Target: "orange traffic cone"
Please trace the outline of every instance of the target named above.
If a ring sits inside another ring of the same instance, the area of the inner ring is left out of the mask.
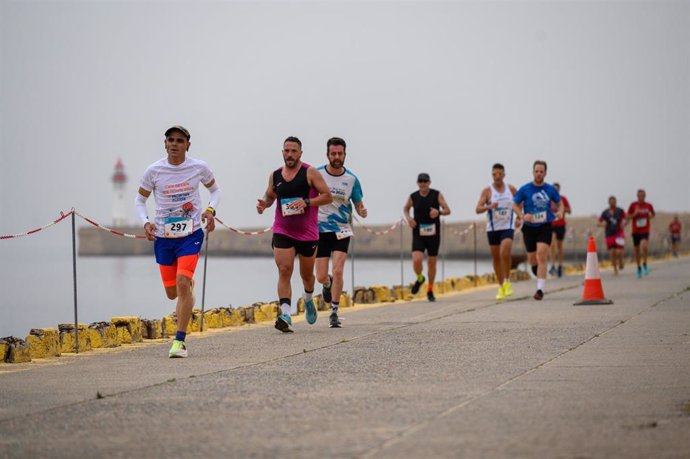
[[[614,302],[605,298],[600,275],[596,247],[594,237],[590,236],[588,244],[586,266],[584,289],[581,301],[574,303],[576,305],[588,305],[611,304]]]

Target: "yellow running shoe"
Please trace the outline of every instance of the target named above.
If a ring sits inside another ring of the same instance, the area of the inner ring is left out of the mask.
[[[496,295],[496,299],[498,300],[502,300],[506,298],[506,297],[503,286],[500,286]]]
[[[188,356],[187,350],[184,342],[182,341],[174,340],[171,347],[169,351],[169,358],[184,358]]]
[[[506,297],[513,295],[513,290],[512,285],[509,281],[505,281],[502,287],[503,287],[503,291]]]

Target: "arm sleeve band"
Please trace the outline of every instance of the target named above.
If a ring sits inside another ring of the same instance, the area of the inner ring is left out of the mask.
[[[216,209],[219,202],[220,201],[221,191],[216,182],[212,187],[208,188],[208,190],[210,194],[209,207]]]
[[[135,206],[137,214],[143,226],[149,221],[147,213],[146,203],[147,197],[145,197],[139,193],[137,193],[135,199]]]

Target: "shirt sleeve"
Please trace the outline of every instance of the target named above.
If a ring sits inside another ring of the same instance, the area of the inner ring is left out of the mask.
[[[147,191],[151,192],[154,190],[153,173],[153,169],[150,167],[145,171],[140,183],[140,187]]]
[[[201,162],[201,168],[200,175],[202,184],[206,185],[210,183],[214,178],[214,176],[209,166],[205,162]]]
[[[519,204],[523,202],[524,201],[523,192],[523,187],[519,188],[513,198],[513,201],[515,204]]]
[[[558,203],[561,201],[561,197],[558,191],[557,191],[554,186],[550,187],[551,194],[551,198],[553,202]],[[564,205],[565,205],[567,201],[564,201]]]
[[[360,182],[359,182],[358,178],[355,178],[355,181],[354,186],[352,191],[351,200],[355,203],[361,202],[363,198],[363,193]]]

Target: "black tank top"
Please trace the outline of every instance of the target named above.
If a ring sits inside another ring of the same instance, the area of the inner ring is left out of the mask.
[[[432,207],[440,211],[440,206],[439,199],[440,191],[431,188],[426,196],[422,196],[418,190],[410,195],[413,204],[414,214],[414,219],[417,225],[413,230],[413,236],[419,236],[419,224],[425,224],[434,223],[436,227],[436,236],[440,235],[440,216],[434,219],[429,216],[429,212]]]
[[[308,166],[303,163],[295,177],[290,182],[286,181],[282,175],[282,167],[273,172],[273,190],[278,199],[291,198],[308,198],[310,193],[311,188],[307,179],[307,172]]]

